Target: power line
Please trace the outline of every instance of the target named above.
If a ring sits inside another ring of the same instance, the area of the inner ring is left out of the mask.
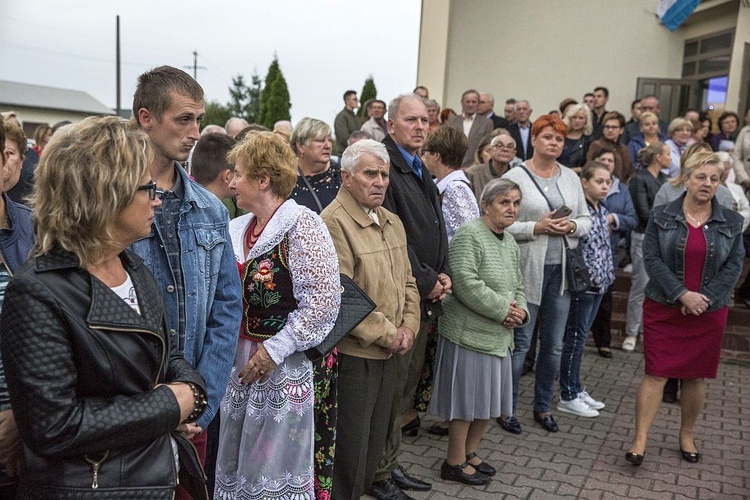
[[[193,71],[193,76],[196,81],[198,80],[197,77],[197,70],[200,69],[206,70],[207,68],[203,66],[198,66],[197,61],[198,53],[196,49],[194,52],[193,50],[194,61],[192,66],[183,66],[183,68],[188,69],[192,69]]]

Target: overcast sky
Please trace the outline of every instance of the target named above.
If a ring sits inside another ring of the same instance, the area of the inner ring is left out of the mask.
[[[373,75],[380,99],[386,100],[415,87],[421,0],[217,0],[207,1],[181,0],[0,0],[0,45],[1,49],[0,79],[86,91],[109,107],[116,107],[115,16],[120,14],[122,62],[122,107],[130,109],[137,76],[150,68],[163,64],[179,67],[192,66],[194,49],[198,52],[198,78],[206,93],[207,100],[228,101],[231,76],[242,73],[248,82],[254,69],[264,78],[275,52],[289,87],[294,122],[308,115],[332,123],[334,116],[343,106],[342,93],[349,88],[360,91],[367,76]]]

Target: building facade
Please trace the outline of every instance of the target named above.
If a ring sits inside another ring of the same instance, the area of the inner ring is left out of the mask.
[[[505,98],[528,99],[534,110],[532,118],[557,108],[562,98],[571,97],[580,101],[584,93],[599,85],[607,87],[611,94],[607,108],[628,114],[631,101],[637,96],[656,94],[662,102],[662,118],[668,120],[690,107],[706,109],[716,116],[726,109],[743,114],[749,104],[750,84],[750,0],[704,0],[680,28],[673,32],[664,27],[656,15],[657,0],[566,0],[427,0],[422,2],[422,12],[417,83],[429,87],[431,96],[444,106],[460,110],[460,96],[465,89],[473,88],[493,94],[496,100],[496,111],[501,112]]]

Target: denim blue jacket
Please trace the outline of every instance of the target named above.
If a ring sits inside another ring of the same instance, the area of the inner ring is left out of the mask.
[[[645,295],[651,299],[663,304],[673,306],[679,306],[678,299],[688,291],[684,284],[684,252],[687,240],[688,228],[682,208],[684,193],[681,197],[665,205],[655,207],[647,225],[643,245],[643,257],[646,269],[650,279],[645,289]],[[710,301],[709,311],[720,309],[730,302],[730,293],[740,276],[745,253],[742,236],[742,216],[735,212],[720,205],[714,196],[712,200],[712,215],[703,227],[707,248],[707,253],[702,275],[700,292],[708,297]]]
[[[26,261],[35,242],[35,236],[31,211],[28,207],[14,202],[5,193],[1,193],[4,199],[10,228],[4,229],[0,229],[0,252],[11,273],[13,273]]]
[[[0,228],[0,254],[11,275],[26,261],[35,243],[35,237],[31,212],[28,207],[14,202],[4,193],[0,193],[4,200],[10,228]],[[2,362],[0,357],[0,411],[10,409],[10,400]],[[0,484],[6,483],[8,479],[4,466],[0,465]],[[0,311],[4,300],[0,294]]]
[[[179,217],[178,225],[185,296],[186,332],[176,332],[178,321],[178,300],[174,276],[170,268],[159,228],[154,223],[151,235],[134,243],[131,248],[143,258],[146,265],[154,275],[161,289],[171,340],[182,345],[184,358],[205,378],[208,395],[207,409],[197,423],[204,430],[213,419],[225,392],[234,359],[242,314],[241,286],[228,231],[228,212],[216,197],[189,178],[182,168],[178,166],[177,170],[185,187],[185,194]]]

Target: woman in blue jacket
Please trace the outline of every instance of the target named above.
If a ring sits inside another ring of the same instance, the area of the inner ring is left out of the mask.
[[[607,165],[612,175],[612,184],[603,203],[609,212],[608,219],[611,233],[610,241],[614,266],[617,266],[620,240],[630,233],[636,226],[636,214],[629,188],[614,175],[615,162],[614,149],[605,146],[597,152],[593,159]],[[612,291],[611,285],[604,294],[596,316],[591,328],[592,334],[600,356],[607,358],[612,358],[611,343]]]
[[[0,310],[2,310],[5,289],[13,274],[26,259],[35,242],[31,212],[29,208],[14,202],[4,193],[8,174],[4,153],[0,155]],[[0,437],[0,493],[0,498],[13,498],[15,486],[15,478],[21,455],[20,439],[11,406],[1,358],[0,359]],[[4,127],[0,123],[0,152],[4,151],[5,138]]]

